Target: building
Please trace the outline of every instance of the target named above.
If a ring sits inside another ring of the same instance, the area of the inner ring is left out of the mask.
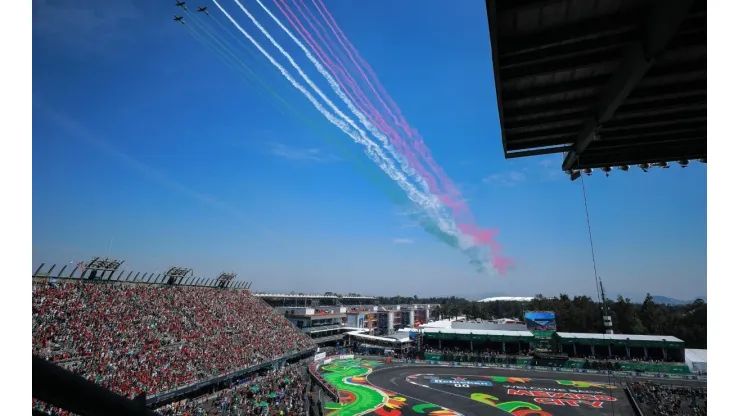
[[[343,305],[342,302],[371,301],[375,298],[362,296],[345,296],[329,293],[321,295],[317,294],[290,293],[286,294],[274,293],[258,293],[254,295],[260,297],[277,311],[281,313],[300,330],[310,336],[316,342],[319,347],[341,347],[345,345],[345,334],[350,331],[365,330],[356,326],[357,319],[355,314],[347,315],[348,307]],[[353,319],[351,325],[349,316]]]
[[[413,304],[411,305],[391,305],[379,306],[377,312],[377,327],[375,333],[377,335],[391,335],[403,328],[408,328],[425,324],[429,321],[433,305],[423,304],[425,305]]]

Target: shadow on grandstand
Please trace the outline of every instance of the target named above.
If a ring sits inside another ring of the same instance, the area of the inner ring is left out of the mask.
[[[96,416],[101,415],[120,416],[129,415],[154,416],[158,414],[147,408],[145,395],[141,395],[132,400],[127,399],[77,375],[37,356],[33,356],[32,365],[32,397],[52,405],[82,416]],[[33,415],[43,415],[45,413],[34,410]]]

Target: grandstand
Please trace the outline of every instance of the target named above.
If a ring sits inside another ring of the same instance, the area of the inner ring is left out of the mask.
[[[316,344],[260,298],[252,295],[246,282],[236,282],[234,273],[225,273],[214,279],[196,279],[190,269],[174,267],[162,274],[126,275],[117,269],[124,262],[96,259],[86,264],[80,264],[69,274],[53,272],[54,266],[45,271],[39,267],[32,279],[33,326],[32,347],[34,356],[42,358],[124,397],[139,398],[152,408],[187,402],[188,398],[199,397],[215,388],[221,389],[265,368],[280,369],[315,352]],[[35,399],[34,409],[54,415],[53,407]],[[41,400],[56,397],[53,392],[34,389],[34,398]]]

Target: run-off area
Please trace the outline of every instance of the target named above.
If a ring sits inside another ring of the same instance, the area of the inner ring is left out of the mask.
[[[633,414],[633,410],[622,388],[605,380],[603,382],[561,379],[532,378],[495,375],[465,375],[436,373],[434,374],[414,374],[406,377],[407,383],[438,393],[438,403],[444,405],[445,396],[455,397],[455,402],[463,398],[518,416],[533,415],[568,415]]]

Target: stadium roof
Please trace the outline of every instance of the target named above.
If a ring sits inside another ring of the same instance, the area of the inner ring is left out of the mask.
[[[486,0],[503,149],[506,158],[524,157],[544,154],[567,153],[562,167],[564,171],[581,168],[602,168],[698,159],[706,161],[707,151],[706,127],[706,63],[707,45],[706,0]]]
[[[499,302],[497,301],[504,302],[528,302],[532,301],[535,297],[519,297],[501,296],[496,297],[491,297],[478,300],[478,302]]]
[[[376,299],[372,296],[352,296],[334,295],[316,294],[294,293],[269,293],[263,292],[261,293],[254,293],[254,296],[268,298],[283,298],[290,299],[288,298],[299,299],[364,299],[362,300]]]
[[[448,328],[423,328],[422,331],[424,334],[435,333],[454,335],[479,335],[509,337],[515,337],[519,338],[524,337],[534,337],[530,332],[522,331],[491,330],[460,329]]]
[[[557,332],[557,336],[564,339],[602,340],[604,339],[614,341],[659,342],[683,343],[684,341],[674,336],[660,335],[647,335],[625,334],[605,334],[583,333],[579,333]]]

